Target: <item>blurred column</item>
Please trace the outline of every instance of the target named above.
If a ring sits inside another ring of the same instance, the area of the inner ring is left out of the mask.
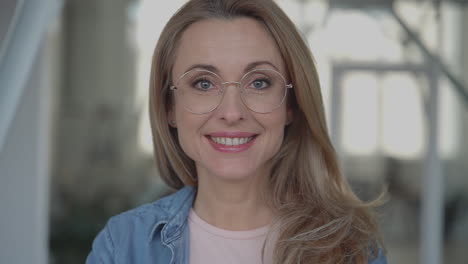
[[[48,247],[48,209],[49,159],[50,155],[49,138],[51,123],[48,105],[50,105],[48,86],[39,84],[44,83],[40,67],[42,59],[37,59],[16,110],[15,116],[10,125],[9,132],[6,137],[4,146],[0,154],[0,246],[0,263],[32,263],[43,264],[47,263]]]
[[[0,28],[7,28],[9,32],[2,37],[0,63],[0,263],[16,264],[29,263],[43,264],[48,263],[48,210],[50,145],[51,119],[51,86],[46,73],[48,71],[45,57],[42,52],[47,29],[57,16],[61,1],[47,0],[41,1],[8,1],[17,5],[16,13],[8,21],[0,19]],[[15,10],[7,8],[0,10],[0,14],[4,12]]]
[[[69,0],[65,6],[63,27],[64,51],[63,87],[60,92],[58,117],[56,159],[54,163],[53,188],[54,196],[52,217],[57,216],[58,221],[76,226],[71,218],[67,220],[75,205],[91,210],[80,210],[80,217],[90,220],[80,226],[85,226],[95,219],[105,219],[109,216],[130,206],[132,202],[131,198],[134,193],[144,189],[145,184],[138,170],[141,157],[137,147],[137,133],[140,111],[147,110],[135,104],[135,60],[134,29],[129,20],[129,6],[133,0]]]
[[[463,25],[460,27],[461,31],[462,39],[462,43],[461,47],[466,47],[461,49],[462,64],[462,68],[465,69],[465,73],[468,68],[468,49],[466,48],[468,44],[468,32],[466,29],[468,26],[468,4],[467,4],[463,6]],[[461,78],[464,78],[464,83],[467,84],[468,82],[468,75],[466,74],[461,74]]]
[[[432,74],[430,82],[430,90],[428,102],[428,127],[428,140],[427,151],[424,164],[423,190],[421,220],[422,224],[421,229],[421,263],[428,264],[437,264],[442,263],[443,253],[443,196],[444,182],[442,176],[442,171],[439,150],[439,120],[438,116],[439,106],[439,91],[437,74],[439,74],[436,68]]]

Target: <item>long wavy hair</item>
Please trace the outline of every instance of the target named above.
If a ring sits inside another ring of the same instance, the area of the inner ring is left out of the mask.
[[[150,84],[150,114],[156,163],[161,177],[172,188],[179,189],[186,185],[197,186],[195,163],[184,152],[179,144],[176,129],[168,125],[167,112],[172,106],[171,94],[168,89],[172,83],[171,76],[178,44],[182,34],[193,23],[206,19],[218,19],[229,20],[241,17],[253,18],[263,24],[275,41],[282,55],[290,80],[294,85],[293,92],[288,94],[288,107],[293,110],[293,120],[285,129],[284,141],[278,153],[270,160],[272,169],[268,178],[265,182],[266,189],[264,194],[277,215],[275,223],[277,234],[274,245],[273,256],[274,263],[280,264],[313,263],[365,263],[376,255],[381,244],[378,227],[371,209],[378,206],[378,202],[364,203],[355,196],[348,183],[340,172],[335,151],[328,135],[319,80],[311,52],[293,23],[273,0],[191,0],[178,10],[169,21],[162,32],[154,52]]]

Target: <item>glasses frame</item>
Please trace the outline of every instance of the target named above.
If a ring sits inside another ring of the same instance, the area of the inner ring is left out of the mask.
[[[241,100],[245,107],[252,111],[256,113],[265,114],[272,112],[281,106],[284,102],[286,97],[287,97],[287,93],[288,89],[293,89],[293,84],[291,83],[287,84],[286,80],[283,75],[279,72],[275,70],[271,69],[265,69],[261,68],[259,69],[254,69],[244,74],[238,82],[226,82],[217,74],[211,71],[202,69],[194,69],[186,72],[181,75],[177,80],[176,84],[178,84],[180,80],[188,74],[194,72],[206,72],[212,74],[218,78],[221,82],[221,98],[216,106],[210,110],[205,112],[194,112],[189,109],[184,105],[184,109],[191,113],[200,115],[205,114],[212,112],[217,109],[222,102],[224,97],[227,85],[231,84],[235,84],[240,90],[240,94]],[[266,112],[262,112],[256,111],[249,107],[244,100],[242,95],[244,92],[244,88],[241,87],[242,82],[245,78],[247,76],[253,72],[257,71],[269,71],[277,73],[283,81],[285,85],[286,90],[284,95],[280,103],[274,108],[270,111]],[[177,85],[173,85],[168,88],[174,92],[178,90]]]

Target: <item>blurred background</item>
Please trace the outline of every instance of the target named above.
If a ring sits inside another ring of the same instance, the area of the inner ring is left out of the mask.
[[[170,192],[155,172],[147,109],[150,60],[158,35],[169,18],[185,1],[124,0],[0,0],[0,263],[84,263],[93,239],[109,217],[125,210],[154,200]],[[373,198],[387,185],[390,200],[378,210],[389,263],[410,264],[466,263],[468,246],[468,142],[465,138],[468,126],[468,2],[460,0],[278,0],[279,5],[287,12],[309,43],[320,74],[330,133],[341,159],[342,168],[358,195],[366,201]]]

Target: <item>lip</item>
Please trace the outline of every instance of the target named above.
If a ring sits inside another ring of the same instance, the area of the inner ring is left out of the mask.
[[[227,153],[237,153],[245,151],[249,149],[254,143],[256,139],[258,134],[246,132],[215,132],[207,135],[206,136],[207,139],[212,147],[217,151]],[[253,139],[246,143],[241,145],[233,146],[228,146],[220,144],[217,143],[212,140],[211,137],[227,137],[231,138],[242,137],[253,137]]]

